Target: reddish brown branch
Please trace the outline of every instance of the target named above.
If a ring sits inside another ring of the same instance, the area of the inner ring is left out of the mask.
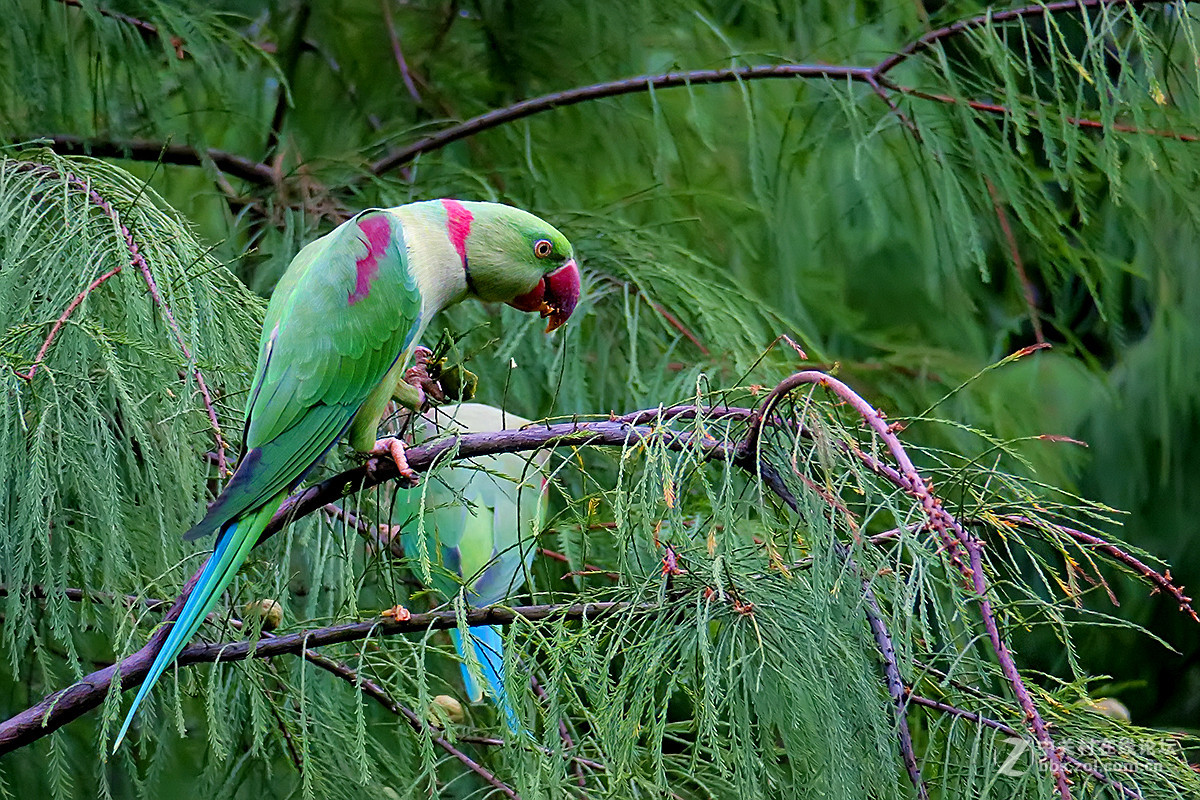
[[[24,372],[14,372],[17,376],[27,381],[31,380],[42,362],[51,344],[59,331],[73,312],[91,292],[107,280],[121,271],[122,265],[118,265],[94,280],[71,301],[53,325],[38,351],[29,369]]]
[[[1093,534],[1056,523],[1035,520],[1017,515],[1004,515],[1000,519],[1034,530],[1045,529],[1064,535],[1089,548],[1103,553],[1115,561],[1123,564],[1155,587],[1155,591],[1161,591],[1171,596],[1177,603],[1180,611],[1188,615],[1199,624],[1200,618],[1192,605],[1192,598],[1184,594],[1183,588],[1175,584],[1171,579],[1169,570],[1164,573],[1159,572],[1125,550]]]
[[[1064,11],[1078,10],[1089,7],[1150,5],[1163,2],[1160,0],[1057,0],[1053,2],[998,11],[988,9],[987,13],[956,21],[940,28],[929,31],[883,60],[875,67],[877,74],[881,75],[888,72],[913,55],[947,39],[966,31],[1014,20],[1048,15]]]
[[[258,185],[273,185],[277,178],[270,166],[239,155],[216,149],[199,150],[187,145],[141,139],[107,139],[61,134],[29,137],[31,144],[48,143],[51,149],[62,155],[90,155],[94,157],[124,159],[188,166],[202,166],[210,162],[222,172]]]
[[[391,10],[391,0],[380,0],[381,7],[394,57],[401,75],[402,80],[409,94],[419,106],[423,102],[415,83],[408,64],[405,59]]]
[[[614,581],[620,581],[620,576],[618,573],[604,570],[602,568],[592,564],[584,563],[581,568],[585,571],[602,575]],[[542,555],[565,564],[570,564],[570,559],[565,555],[546,548],[539,548],[538,552]],[[563,579],[581,574],[578,572],[568,572],[562,576]]]
[[[1186,142],[1200,142],[1200,135],[1166,130],[1141,128],[1134,125],[1117,121],[1107,124],[1103,121],[1069,115],[1062,117],[1064,121],[1075,127],[1100,131],[1108,129],[1119,132],[1165,138]],[[1014,114],[1011,109],[1003,105],[959,98],[948,95],[928,92],[905,86],[890,85],[895,91],[918,98],[946,104],[963,104],[972,109],[1000,116],[1010,117]]]
[[[913,693],[909,689],[905,691],[909,702],[958,717],[986,727],[992,728],[1013,737],[1021,738],[1021,732],[1005,723],[986,717],[978,713],[956,707],[950,704]],[[1090,764],[1064,753],[1063,758],[1073,769],[1087,774],[1097,780],[1116,789],[1127,797],[1136,800],[1143,800],[1141,793],[1105,775]]]
[[[410,162],[419,155],[439,149],[456,141],[496,127],[550,110],[599,99],[668,88],[775,78],[822,78],[866,82],[872,68],[868,67],[815,64],[779,64],[710,70],[700,70],[639,76],[554,92],[491,111],[447,128],[388,154],[371,165],[370,173],[377,176]]]
[[[982,545],[977,538],[967,532],[942,505],[916,469],[896,434],[875,408],[841,381],[822,372],[806,371],[797,373],[782,382],[770,393],[756,412],[742,448],[741,458],[760,460],[759,439],[764,419],[768,418],[784,397],[800,387],[814,385],[827,389],[858,413],[884,445],[899,468],[897,485],[919,501],[930,524],[939,535],[948,557],[963,576],[972,591],[993,652],[1054,775],[1061,800],[1071,800],[1070,781],[1056,745],[1028,690],[1002,635],[993,610],[988,581],[982,563]],[[966,561],[961,558],[965,549]]]
[[[186,360],[192,361],[192,352],[186,343],[169,307],[162,298],[148,263],[142,254],[129,228],[122,220],[113,205],[87,182],[80,179],[70,172],[61,174],[51,166],[34,162],[10,161],[15,169],[40,175],[61,178],[74,189],[82,193],[111,220],[118,230],[128,253],[130,265],[139,269],[155,302],[167,321]],[[200,390],[217,446],[218,465],[223,473],[227,471],[225,452],[226,445],[220,427],[212,398],[199,365],[194,363],[192,372]],[[40,349],[30,370],[24,374],[16,373],[27,380],[31,379],[54,337],[69,314],[78,306],[91,290],[120,270],[119,266],[108,274],[98,279],[70,304],[53,328]]]
[[[101,15],[133,27],[146,38],[160,38],[159,28],[153,24],[132,16],[102,8],[97,8],[96,11]],[[184,59],[187,54],[183,40],[176,36],[172,36],[168,39],[178,59]],[[81,0],[56,0],[61,4],[76,8],[82,8]]]
[[[985,177],[985,182],[999,223],[1008,246],[1011,260],[1020,282],[1027,311],[1037,343],[1042,345],[1046,343],[1037,307],[1034,289],[1025,269],[1016,238],[1008,217],[994,184],[990,178]]]
[[[1025,718],[1054,774],[1062,798],[1070,798],[1066,762],[1055,746],[998,629],[983,564],[981,544],[947,512],[918,473],[893,431],[875,410],[847,386],[823,373],[808,371],[795,374],[777,386],[758,409],[675,406],[667,409],[650,409],[604,420],[532,425],[522,430],[459,435],[408,449],[406,458],[413,469],[425,472],[438,461],[554,447],[621,446],[653,440],[670,450],[691,450],[705,460],[726,460],[756,476],[794,509],[796,500],[773,467],[759,458],[758,440],[765,425],[779,426],[803,436],[802,421],[785,419],[774,413],[783,396],[803,385],[824,385],[858,413],[884,444],[899,468],[892,467],[849,445],[850,454],[921,502],[930,529],[935,530],[974,594],[989,640]],[[0,725],[0,754],[34,741],[98,705],[119,673],[123,690],[142,681],[169,628],[161,626],[137,653],[45,699]],[[299,653],[307,648],[417,630],[457,627],[457,612],[413,615],[409,620],[377,619],[270,638],[256,643],[193,644],[180,657],[179,664],[223,661]],[[337,499],[397,477],[393,460],[375,459],[319,483],[285,501],[261,537],[266,539],[290,522]],[[560,615],[569,619],[654,610],[658,607],[611,604],[476,609],[467,613],[466,625],[506,624],[519,617],[534,620]],[[736,444],[664,426],[666,420],[692,418],[699,415],[750,422],[744,441]],[[889,694],[893,694],[901,726],[907,701],[895,690],[901,681],[890,638],[869,593],[867,618],[884,659]],[[196,577],[192,577],[165,619],[175,620]],[[1103,551],[1147,575],[1148,568],[1109,551]],[[915,756],[904,759],[919,787]],[[911,749],[901,731],[901,747]],[[1088,541],[1103,550],[1104,541]],[[1167,588],[1170,578],[1160,575]]]
[[[1002,105],[962,99],[897,85],[889,79],[888,72],[915,54],[963,32],[998,23],[1077,9],[1124,5],[1137,6],[1158,4],[1163,0],[1060,0],[1042,5],[1031,5],[999,12],[991,11],[930,31],[872,66],[813,64],[773,64],[714,70],[698,70],[632,77],[554,92],[493,110],[451,126],[390,153],[371,164],[370,173],[377,176],[408,163],[420,155],[487,130],[557,108],[615,96],[677,87],[782,78],[837,80],[862,83],[886,103],[890,111],[919,141],[920,135],[917,127],[889,95],[889,91],[943,103],[963,103],[978,111],[1007,116],[1013,112]],[[97,154],[187,165],[203,165],[202,155],[189,148],[145,141],[111,142],[95,141],[90,145]],[[269,165],[211,149],[204,155],[226,172],[262,185],[274,185],[279,178]],[[1151,129],[1120,122],[1108,124],[1098,120],[1068,116],[1065,121],[1077,127],[1163,137],[1191,142],[1200,140],[1200,135]],[[408,90],[419,100],[407,63],[394,40],[394,51]],[[56,146],[66,148],[61,152],[78,152],[84,140],[69,136],[55,136]],[[77,1],[59,0],[74,5]]]
[[[966,101],[895,85],[887,74],[900,63],[915,54],[960,33],[992,24],[1075,9],[1120,5],[1152,5],[1163,0],[1059,0],[1043,5],[1032,5],[999,12],[990,11],[929,32],[872,66],[809,64],[760,65],[716,70],[698,70],[632,77],[550,93],[487,112],[444,129],[386,155],[371,166],[371,174],[378,175],[407,163],[422,154],[437,150],[453,142],[502,125],[560,107],[627,94],[687,86],[781,78],[813,79],[818,78],[862,83],[883,99],[897,119],[919,139],[919,132],[914,124],[890,98],[885,89],[925,99],[951,103],[964,102],[974,109],[1007,115],[1012,112],[1002,106]],[[1068,117],[1070,123],[1077,126],[1175,138],[1193,142],[1200,137],[1166,131],[1145,130],[1123,123],[1108,125],[1096,120]]]

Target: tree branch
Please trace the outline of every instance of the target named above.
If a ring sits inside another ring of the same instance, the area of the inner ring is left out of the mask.
[[[138,686],[144,680],[170,626],[160,626],[142,649],[115,664],[94,672],[71,686],[47,696],[42,701],[0,724],[0,756],[45,736],[100,704],[119,675],[121,691]],[[251,641],[190,644],[178,657],[177,664],[218,663],[284,655],[300,655],[306,649],[382,636],[457,628],[458,612],[452,610],[412,615],[407,621],[383,617]],[[518,620],[536,622],[550,619],[599,620],[625,613],[644,613],[658,610],[658,606],[611,602],[507,607],[496,606],[469,610],[466,614],[466,625],[506,625]],[[164,620],[176,619],[187,594],[199,573],[189,583]]]
[[[873,65],[790,64],[759,65],[715,70],[697,70],[638,76],[553,92],[481,114],[446,128],[381,157],[370,166],[370,175],[378,176],[463,138],[553,109],[604,98],[676,87],[781,78],[843,80],[865,84],[888,105],[889,110],[919,141],[920,135],[915,125],[891,99],[887,91],[944,104],[963,103],[976,110],[1007,117],[1013,112],[1005,106],[922,91],[893,83],[888,75],[895,67],[919,53],[964,32],[993,24],[1086,8],[1161,4],[1165,0],[1059,0],[1043,5],[1034,5],[977,15],[928,32]],[[218,150],[197,151],[189,147],[142,140],[89,140],[69,135],[47,136],[57,151],[72,155],[87,151],[103,157],[122,157],[197,167],[210,160],[223,171],[259,185],[274,185],[279,178],[269,165]],[[1171,138],[1183,141],[1200,141],[1200,135],[1142,128],[1117,121],[1108,126],[1102,121],[1070,116],[1064,121],[1077,127]],[[285,108],[286,96],[281,93],[268,140],[268,151],[278,143],[278,124]],[[74,6],[72,0],[58,0]]]
[[[977,15],[927,33],[873,65],[786,64],[760,65],[712,70],[697,70],[638,76],[553,92],[490,111],[446,128],[387,154],[371,165],[371,174],[377,176],[409,162],[422,154],[440,149],[453,142],[502,125],[547,111],[584,102],[628,94],[687,86],[783,78],[842,80],[864,84],[887,103],[891,112],[919,139],[920,135],[912,121],[891,101],[884,89],[928,100],[946,103],[967,102],[971,107],[991,113],[1012,114],[1002,106],[963,101],[947,96],[922,92],[896,85],[888,77],[889,72],[913,55],[965,31],[1007,21],[1090,7],[1152,5],[1164,0],[1060,0],[1054,2]],[[1117,122],[1111,127],[1115,130],[1174,138],[1190,141],[1198,138],[1192,135],[1153,130],[1145,131]],[[1069,122],[1080,127],[1105,128],[1101,121],[1070,117]]]
[[[146,39],[160,38],[161,34],[157,26],[136,17],[102,8],[95,9],[101,15],[133,27]],[[177,58],[184,59],[187,53],[183,40],[177,36],[171,36],[168,40],[175,51]],[[66,6],[77,8],[83,8],[80,0],[56,0]]]
[[[416,733],[428,736],[432,742],[461,763],[511,800],[520,800],[520,796],[508,785],[437,733],[435,729],[413,711],[395,700],[383,687],[371,680],[363,677],[352,668],[341,662],[318,653],[310,648],[306,648],[298,654],[305,660],[360,689],[365,695],[369,696],[390,712],[404,719]]]
[[[408,464],[416,471],[427,471],[442,460],[569,446],[622,446],[652,440],[671,450],[694,449],[704,460],[727,460],[759,479],[794,510],[797,502],[775,468],[761,459],[760,439],[764,426],[780,426],[804,436],[801,422],[775,414],[785,395],[804,385],[825,386],[860,415],[884,445],[900,469],[889,466],[846,442],[850,454],[919,501],[931,528],[941,536],[943,547],[973,593],[989,640],[1027,722],[1050,765],[1063,800],[1071,798],[1065,763],[1019,674],[996,621],[982,561],[982,544],[945,510],[918,472],[883,416],[846,385],[822,372],[798,372],[776,386],[758,408],[681,406],[645,410],[607,419],[534,424],[520,430],[461,434],[406,450]],[[140,651],[48,697],[0,725],[0,755],[34,741],[98,705],[119,673],[122,690],[142,682],[169,628],[162,625]],[[181,665],[303,653],[306,649],[384,635],[457,627],[459,618],[454,610],[414,615],[407,620],[380,618],[273,637],[256,642],[197,643],[186,648],[177,660]],[[372,458],[362,465],[325,480],[287,499],[268,525],[260,543],[297,518],[324,507],[330,502],[399,476],[391,458]],[[525,620],[599,618],[625,613],[654,612],[659,606],[619,603],[474,608],[466,614],[466,625],[507,624],[520,617]],[[867,618],[884,661],[887,687],[896,708],[901,748],[910,777],[921,795],[922,783],[904,717],[908,700],[899,693],[902,682],[890,637],[868,583],[863,584]],[[701,417],[748,422],[745,438],[735,444],[668,428],[664,422]],[[1106,549],[1098,538],[1091,544],[1154,581],[1150,570]],[[165,618],[175,620],[200,571],[196,572]],[[1160,588],[1171,586],[1169,578],[1161,575]]]
[[[1103,553],[1112,559],[1126,566],[1154,586],[1154,592],[1161,591],[1171,596],[1177,603],[1180,611],[1200,624],[1200,617],[1192,605],[1192,598],[1184,594],[1183,588],[1173,583],[1169,569],[1164,573],[1160,573],[1125,550],[1093,534],[1056,523],[1035,520],[1019,515],[1005,515],[1000,519],[1034,530],[1046,528],[1073,539],[1080,544]]]
[[[968,720],[1018,738],[1022,736],[1020,731],[1002,722],[988,718],[978,713],[963,709],[944,702],[924,697],[906,690],[909,702]],[[1087,774],[1097,780],[1112,787],[1133,800],[1142,800],[1143,797],[1141,793],[1107,776],[1089,764],[1064,753],[1063,760],[1079,771]]]
[[[752,459],[756,463],[761,462],[759,439],[763,424],[784,397],[800,387],[814,385],[827,389],[856,411],[885,446],[900,470],[893,483],[919,501],[928,520],[940,537],[947,556],[958,569],[973,592],[985,630],[1002,672],[1010,684],[1027,722],[1049,764],[1062,800],[1071,800],[1070,782],[1062,760],[1045,722],[1038,711],[1001,633],[993,609],[987,577],[982,564],[982,543],[964,529],[943,506],[918,472],[896,434],[875,408],[844,383],[822,372],[806,371],[797,373],[784,380],[769,394],[753,417],[738,460]],[[966,550],[967,562],[962,560],[962,550]]]
[[[273,185],[277,179],[270,166],[239,155],[212,148],[202,150],[186,145],[143,139],[110,139],[62,134],[29,137],[29,145],[47,144],[56,152],[63,155],[88,155],[99,158],[113,158],[188,166],[202,166],[210,162],[222,172],[258,185]]]
[[[14,160],[10,162],[16,170],[63,180],[75,190],[85,195],[116,227],[128,253],[129,265],[139,270],[157,307],[169,325],[181,353],[187,361],[193,361],[193,354],[186,342],[170,308],[159,291],[154,276],[131,231],[110,202],[87,181],[79,179],[72,172],[60,173],[55,167],[37,162]],[[13,372],[27,381],[31,380],[55,337],[67,318],[91,291],[120,271],[123,265],[119,265],[108,273],[96,279],[70,303],[51,329],[38,352],[30,369],[25,373]],[[218,464],[222,472],[226,472],[225,443],[211,394],[199,364],[194,363],[191,370],[200,392],[217,447]]]

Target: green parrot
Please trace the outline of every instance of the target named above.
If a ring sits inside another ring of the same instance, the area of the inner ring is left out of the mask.
[[[200,522],[184,535],[187,540],[218,532],[216,545],[133,702],[113,747],[119,747],[141,702],[213,608],[282,501],[343,435],[356,451],[393,457],[402,474],[415,480],[398,439],[375,439],[384,408],[394,398],[414,409],[422,407],[424,392],[403,379],[421,334],[434,314],[467,298],[507,304],[548,318],[547,333],[564,324],[576,307],[580,292],[580,276],[569,241],[556,229],[530,213],[500,204],[446,199],[364,211],[300,250],[283,275],[270,299],[261,336],[258,363],[246,406],[243,456],[225,488]]]
[[[423,515],[421,490],[398,491],[392,518],[403,524],[402,539],[405,554],[411,557],[422,551],[419,538],[423,526],[424,546],[432,568],[427,575],[435,589],[448,599],[463,591],[469,606],[487,606],[503,601],[522,586],[536,548],[535,537],[544,522],[548,451],[539,451],[532,456],[510,453],[475,458],[439,472],[425,490]],[[531,424],[528,420],[489,405],[466,403],[436,408],[425,414],[415,437],[430,436],[436,429],[448,429],[466,433],[515,429]],[[470,628],[471,643],[489,694],[514,732],[522,730],[505,691],[502,636],[495,626],[478,626]],[[472,702],[479,702],[483,693],[464,662],[461,667],[465,688]],[[459,629],[449,631],[461,658],[467,659],[466,647]]]

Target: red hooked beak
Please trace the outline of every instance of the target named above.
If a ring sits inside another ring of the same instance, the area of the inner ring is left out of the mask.
[[[547,333],[561,327],[569,318],[577,306],[581,291],[580,274],[575,260],[571,259],[556,270],[544,276],[530,292],[513,299],[507,303],[520,310],[528,312],[538,311],[543,318],[548,318]]]

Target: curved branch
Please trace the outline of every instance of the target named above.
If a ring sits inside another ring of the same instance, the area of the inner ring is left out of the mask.
[[[949,514],[920,475],[883,416],[845,384],[820,371],[798,372],[779,384],[757,409],[683,406],[646,410],[604,420],[533,424],[521,430],[456,435],[406,450],[410,468],[425,472],[441,460],[570,446],[626,446],[631,442],[654,440],[671,451],[691,448],[707,460],[726,460],[757,477],[787,504],[796,509],[796,500],[775,468],[760,459],[758,442],[763,426],[783,424],[803,436],[803,426],[772,414],[785,395],[804,385],[823,385],[856,411],[883,442],[899,469],[890,466],[848,444],[851,454],[919,501],[929,521],[974,593],[989,640],[1027,722],[1053,771],[1063,800],[1071,798],[1065,763],[1080,768],[1059,752],[1020,675],[996,622],[982,560],[982,544]],[[99,705],[119,674],[122,690],[142,682],[169,628],[161,626],[141,650],[110,667],[98,671],[0,724],[0,755],[35,740]],[[180,664],[227,661],[301,653],[308,648],[364,639],[369,636],[457,627],[459,618],[455,611],[414,615],[408,620],[376,619],[274,637],[254,643],[191,644],[179,657]],[[269,523],[259,543],[297,518],[324,507],[329,502],[399,476],[392,459],[372,458],[362,465],[333,476],[289,498]],[[902,683],[891,640],[868,584],[864,582],[867,620],[885,663],[886,685],[896,707],[901,748],[909,774],[920,795],[923,787],[904,717],[909,698],[900,695]],[[621,603],[601,603],[511,608],[489,607],[467,612],[467,625],[508,624],[519,617],[533,621],[558,615],[564,618],[591,618],[656,610],[658,606]],[[746,436],[737,444],[667,428],[663,422],[700,416],[748,421]],[[187,584],[165,619],[175,620],[199,572]]]
[[[1021,737],[1021,732],[1007,724],[950,704],[913,693],[910,689],[906,689],[907,698],[909,702],[958,717],[1001,732],[1013,737]],[[1132,800],[1142,800],[1143,794],[1109,777],[1090,764],[1082,761],[1068,754],[1064,754],[1063,759],[1074,768],[1115,789]]]
[[[886,58],[875,67],[876,75],[882,75],[914,55],[963,32],[1017,19],[1044,16],[1064,11],[1079,10],[1084,8],[1117,5],[1135,6],[1161,3],[1165,0],[1059,0],[1051,2],[998,11],[993,11],[989,9],[987,13],[960,20],[926,33]]]
[[[777,64],[708,70],[698,70],[632,77],[549,93],[488,112],[442,130],[386,155],[371,165],[370,172],[377,176],[409,162],[421,154],[439,149],[451,143],[492,128],[550,110],[594,100],[659,89],[775,78],[812,78],[819,77],[869,83],[873,73],[873,67],[818,64]]]
[[[794,374],[780,383],[766,398],[751,420],[750,426],[739,458],[759,460],[759,439],[764,422],[786,395],[803,386],[821,386],[852,407],[884,445],[899,469],[894,483],[919,501],[929,522],[941,538],[943,547],[952,563],[960,572],[975,595],[976,604],[994,654],[1054,775],[1061,800],[1071,800],[1070,781],[1060,753],[1018,670],[1000,629],[993,609],[988,581],[982,562],[982,543],[965,529],[945,508],[918,472],[895,432],[876,409],[844,383],[825,373],[811,370]],[[967,557],[965,563],[961,555],[964,549]]]
[[[1124,565],[1154,587],[1151,594],[1161,591],[1171,596],[1178,605],[1179,611],[1187,615],[1200,624],[1200,616],[1192,605],[1193,598],[1185,594],[1182,587],[1173,582],[1169,569],[1164,573],[1160,573],[1124,549],[1093,534],[1056,523],[1049,523],[1018,515],[1003,515],[1001,519],[1017,525],[1035,530],[1046,528],[1073,539],[1081,545],[1103,553],[1115,561]]]
[[[954,98],[926,93],[897,86],[888,79],[887,73],[912,56],[960,33],[996,23],[1084,8],[1123,5],[1133,6],[1159,4],[1165,0],[1058,0],[1044,5],[1032,5],[999,12],[990,11],[926,33],[873,65],[786,64],[760,65],[711,70],[697,70],[638,76],[553,92],[490,111],[453,125],[385,155],[370,166],[371,174],[377,176],[409,162],[422,154],[437,150],[463,138],[553,109],[598,99],[667,88],[779,78],[815,78],[838,79],[865,84],[888,105],[891,112],[919,139],[919,134],[914,124],[891,100],[883,88],[937,102],[960,102]],[[1144,131],[1118,123],[1114,129],[1189,140],[1196,137],[1165,131]],[[1068,118],[1069,123],[1082,127],[1104,127],[1103,123],[1085,119]],[[1012,113],[1001,105],[982,110],[1006,114]]]
[[[1006,116],[1013,112],[1004,106],[967,100],[896,85],[887,76],[891,70],[914,55],[963,32],[1016,19],[1038,17],[1064,11],[1120,5],[1137,6],[1160,4],[1166,0],[1058,0],[1042,5],[1032,5],[966,18],[929,32],[901,47],[874,65],[776,64],[709,70],[694,70],[626,78],[550,93],[493,110],[448,127],[383,156],[370,166],[370,174],[377,176],[408,163],[423,153],[435,151],[453,142],[502,125],[553,109],[599,99],[666,88],[779,78],[820,78],[845,80],[865,84],[888,105],[888,109],[919,139],[918,129],[888,95],[887,90],[939,103],[964,103],[977,110]],[[209,161],[226,173],[260,185],[273,185],[280,179],[270,165],[217,149],[199,151],[191,147],[147,140],[100,140],[68,135],[45,136],[56,151],[66,154],[90,153],[102,157],[128,158],[197,167]],[[1108,126],[1117,131],[1194,141],[1200,138],[1192,134],[1142,129],[1119,121]],[[1066,123],[1079,127],[1105,129],[1105,123],[1085,118],[1065,117]]]
[[[427,722],[412,710],[398,702],[379,684],[362,676],[346,664],[309,649],[304,649],[300,654],[303,659],[358,688],[365,695],[369,696],[390,712],[404,719],[416,733],[427,735],[433,743],[453,757],[510,800],[520,800],[520,796],[507,784],[502,781],[493,773],[468,756],[443,737]]]
[[[127,251],[130,266],[139,269],[155,303],[171,328],[181,353],[187,361],[193,361],[193,353],[188,346],[169,306],[159,291],[152,270],[134,238],[133,234],[110,202],[87,181],[79,179],[73,172],[60,173],[57,168],[40,162],[12,160],[8,161],[16,170],[36,175],[62,179],[75,190],[83,194],[110,219],[117,230]],[[14,372],[18,376],[30,382],[41,363],[53,340],[69,316],[91,291],[120,271],[124,265],[118,266],[96,279],[71,302],[56,322],[39,350],[31,367],[26,373]],[[212,396],[199,365],[193,363],[192,373],[197,383],[216,443],[218,464],[222,472],[226,471],[225,442],[220,426]]]
[[[186,145],[143,139],[106,139],[65,134],[28,137],[30,145],[49,145],[52,150],[63,155],[88,155],[100,158],[128,159],[186,166],[202,166],[210,162],[224,173],[260,185],[273,185],[278,180],[275,171],[268,165],[240,155],[212,148],[202,150]]]
[[[71,686],[47,696],[39,703],[0,724],[0,756],[41,738],[101,704],[118,676],[122,692],[143,682],[170,626],[160,626],[142,649],[115,664],[96,671]],[[188,646],[178,657],[178,664],[213,663],[286,655],[301,655],[305,649],[364,639],[368,637],[454,628],[458,626],[458,612],[452,610],[413,615],[407,620],[380,618],[268,638],[253,642],[245,640],[231,643],[199,643]],[[601,619],[624,613],[635,613],[656,610],[657,606],[622,603],[571,604],[481,608],[467,611],[467,625],[507,625],[518,619],[534,622],[553,618],[591,620]],[[176,619],[187,593],[196,580],[193,576],[165,619]]]

